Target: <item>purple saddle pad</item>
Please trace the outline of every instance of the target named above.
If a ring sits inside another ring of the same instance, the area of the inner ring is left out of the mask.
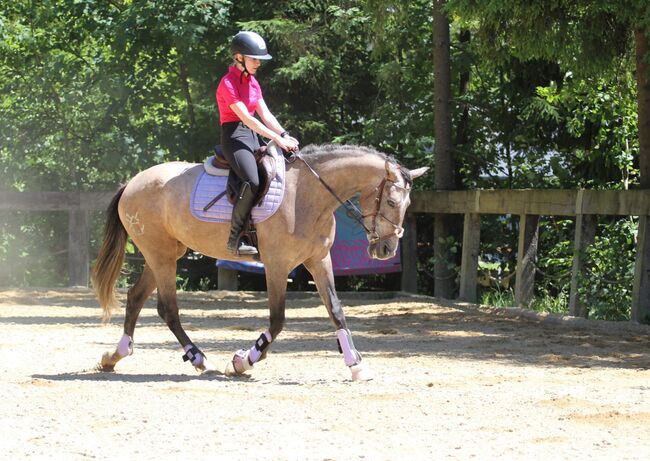
[[[228,179],[227,169],[225,175],[216,176],[208,174],[204,171],[199,175],[194,185],[190,200],[190,209],[193,216],[201,221],[220,222],[230,222],[233,207],[225,194],[205,212],[204,207],[225,190]],[[253,223],[259,223],[271,217],[277,210],[283,199],[285,183],[285,165],[284,158],[277,153],[276,149],[268,149],[276,163],[276,175],[272,180],[268,191],[260,204],[252,208],[251,217]]]

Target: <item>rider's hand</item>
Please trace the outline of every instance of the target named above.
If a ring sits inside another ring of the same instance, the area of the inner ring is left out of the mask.
[[[283,150],[287,152],[292,152],[297,150],[299,144],[298,140],[290,136],[282,137],[278,136],[278,137],[275,141],[278,146]]]

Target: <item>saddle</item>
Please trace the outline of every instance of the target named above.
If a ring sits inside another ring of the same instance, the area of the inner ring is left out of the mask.
[[[230,169],[230,165],[226,160],[220,145],[215,145],[214,148],[215,155],[207,158],[204,164],[204,168],[207,174],[218,176],[224,176],[228,171],[228,178],[226,190],[222,193],[218,195],[209,203],[204,208],[205,212],[220,199],[225,192],[230,203],[234,205],[236,201],[236,196],[241,184],[241,179]],[[259,205],[269,191],[272,179],[276,176],[277,170],[277,165],[270,153],[268,151],[268,146],[264,145],[254,152],[255,159],[258,167],[259,180],[260,182],[257,195],[254,202],[254,206]]]

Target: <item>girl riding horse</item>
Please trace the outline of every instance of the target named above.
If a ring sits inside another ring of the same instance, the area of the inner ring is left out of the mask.
[[[224,155],[232,170],[241,181],[231,219],[231,230],[227,245],[228,252],[234,255],[258,255],[258,249],[240,239],[258,191],[259,179],[254,153],[260,146],[257,134],[272,140],[283,150],[292,151],[297,149],[299,142],[288,134],[269,110],[263,98],[261,87],[254,76],[262,61],[271,59],[264,41],[261,36],[253,32],[240,32],[232,39],[231,50],[234,61],[228,72],[221,80],[216,93],[221,125],[221,144]],[[256,112],[261,121],[254,117]]]

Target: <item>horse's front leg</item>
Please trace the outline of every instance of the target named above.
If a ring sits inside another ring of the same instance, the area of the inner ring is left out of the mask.
[[[352,336],[350,331],[347,327],[346,319],[335,289],[331,258],[329,252],[325,258],[316,260],[309,260],[303,263],[312,275],[320,296],[327,309],[331,320],[335,326],[339,350],[343,355],[345,363],[350,369],[352,373],[352,379],[356,381],[365,381],[373,379],[373,375],[370,369],[365,362],[363,362],[360,354],[356,349],[352,340]]]
[[[287,286],[287,275],[289,271],[276,269],[266,266],[266,276],[267,290],[270,313],[270,319],[269,328],[259,336],[255,343],[250,349],[246,350],[241,349],[235,353],[232,360],[227,364],[226,371],[226,375],[241,375],[253,368],[254,364],[264,359],[272,342],[276,339],[284,327],[285,319],[286,292]]]

